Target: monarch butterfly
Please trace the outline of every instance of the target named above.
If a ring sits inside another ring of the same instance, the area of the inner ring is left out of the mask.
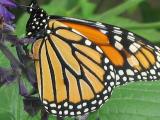
[[[48,112],[61,117],[70,116],[76,116],[83,115],[98,109],[110,98],[113,88],[130,82],[142,80],[155,80],[160,79],[160,48],[151,44],[143,38],[133,33],[119,27],[92,21],[58,16],[50,16],[42,9],[38,5],[36,1],[33,1],[28,10],[30,17],[26,27],[27,36],[30,38],[32,37],[37,39],[32,46],[32,52],[34,56],[38,87],[40,98],[45,108]]]

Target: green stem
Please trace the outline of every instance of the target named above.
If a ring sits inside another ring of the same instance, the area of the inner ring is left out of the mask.
[[[132,26],[128,26],[125,28],[138,29],[154,29],[152,28],[157,29],[159,29],[160,27],[160,22],[156,22],[154,23],[148,23],[140,24],[136,26],[132,25],[134,26],[130,25]]]
[[[21,102],[20,99],[20,95],[18,95],[18,101],[17,99],[18,104],[17,102],[17,109],[18,107],[17,112],[17,120],[21,120],[20,115],[20,111],[21,113],[20,108],[21,104],[20,106]],[[19,82],[20,78],[18,80],[18,85],[19,87]]]

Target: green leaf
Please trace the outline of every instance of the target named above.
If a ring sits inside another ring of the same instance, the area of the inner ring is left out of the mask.
[[[6,57],[0,49],[0,66],[2,67],[9,68],[10,66],[10,62]],[[9,43],[5,44],[5,46],[7,46],[10,51],[11,51],[13,55],[16,55],[16,51],[14,47],[11,47],[11,44],[7,44]]]
[[[114,8],[112,8],[112,9],[107,11],[96,17],[96,19],[102,20],[106,18],[106,19],[112,17],[117,16],[134,7],[137,6],[145,0],[127,0],[127,1]]]
[[[93,14],[93,12],[95,8],[95,4],[92,3],[87,0],[79,0],[79,2],[82,12],[82,16],[86,18],[88,18],[92,16]]]
[[[22,101],[21,101],[19,96],[18,93],[18,86],[17,88],[16,83],[12,84],[14,85],[9,85],[1,87],[0,90],[1,100],[0,104],[1,108],[0,110],[3,112],[7,112],[6,111],[10,113],[10,115],[14,116],[13,118],[16,120],[20,120],[21,109],[20,105],[21,106]]]
[[[8,112],[0,111],[0,120],[15,120],[14,116]]]
[[[141,82],[137,83],[130,84],[126,86],[122,86],[118,88],[115,89],[112,96],[108,102],[100,109],[100,116],[99,116],[101,120],[107,120],[105,119],[114,120],[158,120],[160,117],[159,111],[160,111],[160,87],[160,82],[154,82],[140,83]],[[91,115],[89,120],[95,120],[96,116],[96,113],[94,113]]]
[[[29,14],[23,14],[17,22],[16,25],[16,35],[18,35],[20,37],[24,37],[25,36],[26,26],[27,22],[29,18]]]
[[[10,64],[8,60],[6,58],[4,54],[0,51],[0,66],[3,67],[1,66],[9,67],[9,63]]]
[[[124,18],[125,17],[114,16],[114,17],[106,19],[101,20],[97,19],[96,21],[104,22],[105,23],[110,24],[121,27],[126,28],[129,26],[138,26],[141,24],[137,22],[130,19]]]
[[[131,31],[141,36],[142,36],[147,39],[147,40],[152,42],[153,43],[160,43],[159,40],[160,31],[153,29],[130,29],[130,31]]]
[[[52,1],[48,4],[41,6],[45,11],[46,9],[46,12],[50,15],[64,15],[62,16],[66,15],[67,11],[68,0],[55,0],[53,1]]]

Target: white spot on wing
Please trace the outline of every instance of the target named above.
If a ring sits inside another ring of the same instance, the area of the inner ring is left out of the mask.
[[[47,21],[45,19],[41,22],[45,23]]]
[[[87,40],[85,40],[85,44],[89,46],[91,45],[91,41]]]
[[[77,115],[80,115],[82,113],[79,111],[78,110]]]
[[[75,115],[74,112],[70,112],[70,115]]]
[[[150,72],[152,74],[156,74],[155,70],[153,69],[151,69]]]
[[[30,32],[26,35],[31,35],[33,33],[31,32]]]
[[[47,30],[47,34],[50,34],[51,32],[51,30]]]
[[[130,32],[128,34],[132,36],[134,36],[134,34]]]
[[[115,29],[120,30],[120,28],[118,27],[112,27]]]
[[[106,26],[99,22],[96,22],[96,25],[101,27],[106,28]]]
[[[73,106],[71,105],[69,105],[69,109],[73,109]]]
[[[36,17],[35,19],[34,17],[33,21],[37,21]]]
[[[138,50],[137,46],[136,48],[132,43],[129,47],[130,51],[133,53],[137,52]]]
[[[107,70],[107,66],[104,66],[104,70]]]
[[[68,105],[68,103],[66,101],[64,104],[64,107],[67,107]]]
[[[126,71],[127,75],[129,75],[133,76],[134,74],[134,72],[132,70],[128,69]]]
[[[101,29],[99,30],[104,34],[108,33],[108,31]]]
[[[124,74],[123,70],[119,70],[119,75],[123,75]]]
[[[43,101],[43,104],[47,105],[48,104],[47,101]]]
[[[117,30],[113,30],[113,33],[118,34],[120,34],[121,36],[122,32],[122,31]]]
[[[100,52],[100,53],[104,53],[103,52],[100,48],[101,47],[96,46],[96,50]]]
[[[132,41],[135,41],[135,37],[129,35],[127,38]]]
[[[116,35],[115,34],[114,39],[117,40],[119,42],[121,42],[122,38],[120,36]]]
[[[43,14],[40,14],[41,17],[43,17]]]
[[[68,114],[68,110],[65,110],[64,113],[66,116]]]
[[[89,111],[89,109],[87,107],[84,111],[85,113]]]
[[[49,105],[52,107],[56,107],[56,104],[53,103]]]
[[[51,110],[52,113],[55,114],[57,113],[56,110]]]
[[[78,105],[77,108],[80,109],[82,108],[82,105]]]
[[[115,42],[115,46],[118,50],[122,50],[123,49],[123,45],[121,43],[117,42]]]
[[[134,43],[132,44],[138,48],[141,48],[141,44],[140,46],[138,43]]]
[[[109,63],[109,59],[107,58],[105,58],[104,61],[106,64]]]
[[[93,103],[91,104],[96,104],[98,102],[95,100],[91,102]]]

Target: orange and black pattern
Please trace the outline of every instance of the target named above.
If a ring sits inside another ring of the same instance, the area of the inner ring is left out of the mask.
[[[110,70],[105,70],[104,68],[105,66],[109,68],[111,65],[107,63],[108,59],[104,54],[102,50],[97,45],[93,43],[83,36],[79,34],[76,30],[73,30],[60,22],[54,20],[50,20],[49,24],[49,28],[54,29],[46,38],[41,38],[34,42],[32,49],[35,60],[36,59],[35,63],[38,82],[39,93],[45,107],[48,111],[54,114],[58,114],[60,116],[66,116],[71,115],[69,116],[81,115],[89,112],[94,111],[100,107],[110,96],[115,83],[113,77],[109,80],[106,79],[108,75],[115,75],[114,69]]]
[[[48,112],[61,117],[70,116],[79,116],[90,112],[95,111],[99,108],[108,100],[111,95],[113,88],[119,85],[122,85],[131,82],[142,80],[156,80],[160,79],[160,48],[151,44],[144,39],[132,33],[121,28],[110,25],[84,20],[64,17],[52,16],[48,16],[46,12],[38,7],[34,1],[28,11],[31,15],[27,25],[27,36],[36,38],[36,40],[33,44],[32,49],[33,56],[35,60],[35,64],[39,94],[45,108]],[[31,9],[36,7],[36,9]]]
[[[107,61],[109,62],[113,65],[116,72],[116,76],[112,76],[116,81],[116,85],[120,85],[139,80],[156,80],[160,79],[160,48],[157,46],[152,45],[151,43],[147,41],[143,38],[131,32],[118,27],[106,24],[104,24],[97,22],[88,21],[70,18],[62,17],[58,17],[56,16],[57,20],[58,20],[75,29],[79,31],[86,36],[92,41],[98,45],[99,45],[102,50],[109,60]],[[93,30],[99,32],[98,34],[92,32]],[[97,37],[101,32],[101,36],[99,41],[99,37]],[[87,32],[84,31],[91,31],[91,33]]]

